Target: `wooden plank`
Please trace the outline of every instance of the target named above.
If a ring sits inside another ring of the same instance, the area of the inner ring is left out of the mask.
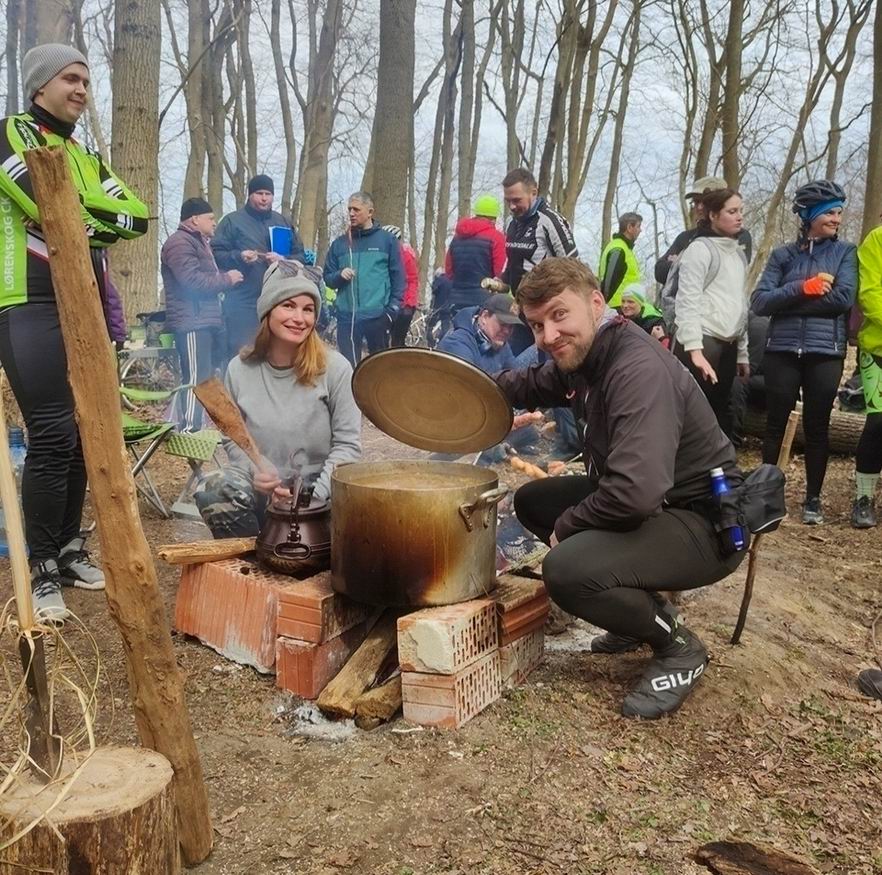
[[[30,149],[25,154],[44,233],[67,358],[69,380],[74,398],[104,567],[109,611],[123,638],[135,720],[142,744],[165,755],[175,771],[174,792],[183,862],[193,866],[209,856],[213,840],[206,789],[185,700],[183,680],[178,667],[152,555],[141,525],[134,481],[119,421],[118,375],[112,346],[108,343],[104,315],[81,217],[81,203],[73,185],[63,147]]]
[[[256,537],[239,537],[223,539],[198,541],[178,544],[169,544],[160,546],[156,551],[159,558],[170,564],[196,564],[226,559],[237,558],[255,550]]]
[[[382,722],[390,720],[402,708],[402,690],[401,675],[398,674],[383,684],[367,691],[356,701],[356,724],[361,725],[359,721],[375,720]]]
[[[819,870],[808,863],[790,854],[772,848],[757,846],[749,842],[724,841],[709,843],[703,846],[696,851],[696,860],[718,875],[820,875]]]
[[[397,645],[397,613],[390,610],[383,614],[360,647],[337,675],[322,692],[316,702],[322,711],[336,716],[352,718],[355,714],[357,701],[373,683],[379,671],[389,654]]]

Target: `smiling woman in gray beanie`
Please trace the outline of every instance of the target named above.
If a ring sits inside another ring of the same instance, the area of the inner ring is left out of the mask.
[[[86,58],[77,49],[61,44],[38,45],[26,53],[21,66],[25,97],[32,102],[28,111],[0,120],[0,198],[6,219],[4,240],[6,269],[0,278],[0,359],[26,423],[29,445],[22,483],[22,499],[35,605],[45,619],[61,621],[68,615],[61,592],[62,585],[95,590],[104,588],[104,572],[90,561],[80,534],[86,479],[55,296],[37,205],[24,154],[38,146],[63,147],[81,203],[79,215],[89,240],[91,259],[98,288],[105,305],[109,295],[105,249],[116,241],[141,236],[147,229],[148,208],[113,174],[100,155],[73,137],[75,125],[85,109],[90,76]]]
[[[238,447],[227,440],[224,445],[232,465],[206,477],[196,494],[195,501],[214,538],[257,535],[268,501],[286,496],[282,482],[298,469],[318,502],[330,499],[330,476],[336,464],[360,458],[361,415],[353,399],[351,387],[352,368],[340,352],[327,348],[314,329],[322,304],[316,277],[321,275],[296,261],[278,261],[266,271],[256,309],[261,323],[254,344],[229,363],[225,382],[267,464],[258,470]]]

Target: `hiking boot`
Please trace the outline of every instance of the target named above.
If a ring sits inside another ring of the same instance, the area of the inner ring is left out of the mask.
[[[802,523],[806,525],[819,525],[824,523],[824,519],[821,507],[820,499],[817,495],[813,497],[807,497],[803,505]]]
[[[62,585],[56,560],[48,559],[41,562],[34,564],[31,570],[31,579],[32,595],[35,613],[38,621],[42,620],[62,624],[69,616],[69,612],[65,604],[61,591]]]
[[[707,652],[701,641],[687,629],[674,621],[675,627],[669,644],[654,651],[654,655],[638,685],[623,701],[622,716],[646,719],[656,719],[673,712],[682,705],[703,673],[709,660]]]
[[[63,585],[90,590],[103,590],[105,586],[105,577],[103,571],[91,561],[88,553],[85,549],[85,537],[76,537],[62,548],[58,561],[59,570]]]
[[[873,499],[868,496],[862,496],[853,503],[851,522],[852,527],[856,529],[866,529],[875,527],[877,523],[875,511],[875,507]]]
[[[858,676],[857,683],[860,690],[863,694],[869,697],[882,700],[882,672],[878,669],[867,669],[860,672]]]

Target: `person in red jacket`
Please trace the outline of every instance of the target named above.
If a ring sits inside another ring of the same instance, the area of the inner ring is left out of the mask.
[[[499,276],[505,267],[506,259],[505,236],[496,226],[501,210],[498,199],[485,193],[477,198],[473,208],[474,216],[460,219],[456,225],[455,234],[448,248],[445,261],[445,273],[452,282],[451,306],[454,313],[462,308],[479,306],[492,294],[481,287],[482,280]]]
[[[405,275],[406,284],[401,307],[393,323],[391,331],[391,347],[402,347],[406,345],[406,338],[416,309],[419,303],[419,269],[417,255],[414,249],[402,239],[402,230],[397,226],[384,224],[383,229],[397,239],[401,245],[401,254]]]

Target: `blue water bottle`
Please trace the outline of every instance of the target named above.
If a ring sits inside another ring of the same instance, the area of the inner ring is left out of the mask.
[[[711,482],[713,495],[718,498],[730,491],[723,468],[717,467],[710,471]],[[745,546],[744,534],[741,526],[732,526],[726,530],[727,535],[730,540],[734,552],[738,552],[744,550]]]
[[[8,438],[10,457],[17,486],[20,494],[22,477],[27,449],[26,448],[24,433],[21,428],[12,426],[8,431]],[[0,556],[5,557],[9,556],[9,549],[5,526],[5,512],[0,506]]]

